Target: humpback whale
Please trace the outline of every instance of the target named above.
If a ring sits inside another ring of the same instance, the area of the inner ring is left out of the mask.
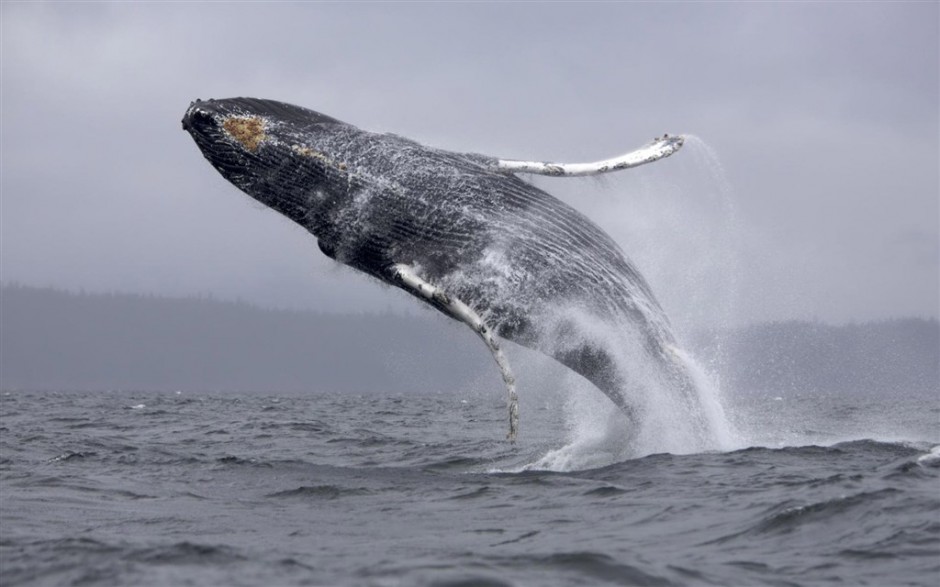
[[[668,319],[644,278],[608,234],[577,210],[519,177],[520,173],[559,176],[593,175],[630,168],[667,157],[682,147],[683,137],[665,135],[642,148],[614,158],[592,163],[559,163],[507,160],[480,154],[454,152],[428,147],[398,135],[372,133],[309,109],[267,99],[235,98],[192,102],[181,123],[208,161],[227,180],[259,202],[291,219],[315,236],[320,250],[332,259],[406,292],[475,331],[495,358],[508,393],[509,440],[515,440],[518,428],[518,405],[514,375],[499,342],[504,339],[545,354],[586,378],[632,418],[638,417],[630,388],[644,384],[617,362],[617,346],[596,336],[592,325],[606,324],[631,337],[662,379],[689,396],[694,385],[680,357]]]

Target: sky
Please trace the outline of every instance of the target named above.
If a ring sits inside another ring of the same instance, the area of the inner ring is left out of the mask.
[[[303,105],[365,129],[400,134],[436,147],[513,158],[575,162],[602,159],[640,146],[665,132],[692,135],[683,150],[667,160],[600,179],[538,178],[532,182],[570,203],[609,232],[644,274],[679,330],[789,318],[840,323],[904,316],[936,317],[940,300],[940,4],[924,3],[361,3],[2,3],[0,234],[0,281],[96,292],[114,291],[239,299],[267,307],[306,308],[329,312],[416,311],[416,302],[322,256],[311,235],[237,191],[207,164],[179,122],[194,98],[264,97]]]

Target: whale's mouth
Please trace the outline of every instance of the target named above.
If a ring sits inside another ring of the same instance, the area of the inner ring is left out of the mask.
[[[198,98],[191,103],[182,120],[183,129],[191,132],[198,127],[199,123],[208,117],[217,121],[231,117],[250,118],[254,117],[273,122],[294,124],[304,128],[322,124],[344,124],[333,118],[315,111],[279,101],[244,97],[202,100]]]
[[[190,105],[181,121],[183,130],[191,134],[195,134],[204,131],[209,127],[215,125],[215,119],[208,106],[212,101],[205,102],[198,99],[190,103]]]

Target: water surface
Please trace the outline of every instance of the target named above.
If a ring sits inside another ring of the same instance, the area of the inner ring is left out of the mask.
[[[0,396],[0,575],[3,585],[799,585],[938,585],[940,572],[940,408],[935,398],[884,401],[870,398],[751,398],[730,411],[742,446],[722,453],[636,455],[625,459],[610,431],[584,439],[591,418],[563,407],[523,401],[522,437],[515,447],[503,440],[505,408],[501,397],[461,399],[452,395],[283,396],[112,392],[8,392]]]

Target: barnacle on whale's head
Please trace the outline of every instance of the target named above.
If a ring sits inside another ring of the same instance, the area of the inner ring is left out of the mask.
[[[226,118],[222,125],[223,129],[235,140],[248,150],[252,152],[256,151],[259,146],[267,137],[265,133],[265,122],[263,118],[256,116],[238,116],[234,115]]]

